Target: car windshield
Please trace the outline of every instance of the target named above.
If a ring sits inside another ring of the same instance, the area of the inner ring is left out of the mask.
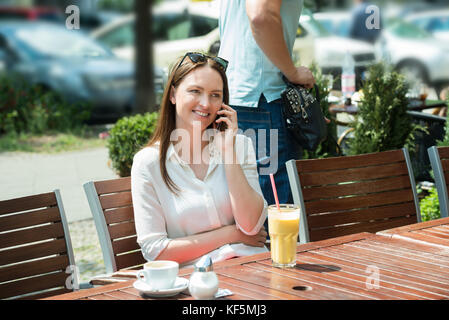
[[[431,18],[428,25],[429,30],[436,31],[448,31],[449,29],[449,16],[442,16],[438,17]]]
[[[313,14],[311,10],[305,7],[302,12],[301,18],[300,19],[300,23],[306,26],[306,27],[311,34],[316,37],[325,37],[330,36],[329,32],[326,28],[321,22],[314,19]]]
[[[38,27],[33,29],[20,29],[15,32],[15,36],[18,42],[40,55],[54,57],[104,57],[113,55],[108,50],[83,34],[79,32],[56,28],[42,28]]]
[[[398,37],[407,38],[420,39],[432,37],[428,32],[414,24],[398,19],[393,19],[388,21],[387,27],[391,33]]]
[[[310,19],[303,19],[305,20],[300,22],[305,25],[307,28],[314,36],[319,37],[325,37],[330,36],[330,34],[326,28],[319,22],[312,18],[308,18]]]

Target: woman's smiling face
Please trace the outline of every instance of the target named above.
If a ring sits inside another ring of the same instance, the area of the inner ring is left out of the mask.
[[[194,125],[200,125],[202,132],[215,120],[223,102],[223,81],[219,73],[211,67],[204,65],[193,70],[183,78],[177,88],[172,89],[170,99],[172,103],[176,106],[176,129],[185,129],[191,132]]]

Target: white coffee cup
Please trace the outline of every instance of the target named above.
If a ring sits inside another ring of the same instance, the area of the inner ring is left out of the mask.
[[[164,289],[168,289],[172,288],[174,284],[178,274],[179,269],[179,265],[176,261],[162,260],[154,261],[148,262],[144,264],[144,268],[137,273],[137,278],[142,281],[149,285],[152,289],[159,290]]]

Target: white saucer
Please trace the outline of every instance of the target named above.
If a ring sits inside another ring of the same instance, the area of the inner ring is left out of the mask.
[[[151,288],[148,284],[140,280],[136,280],[133,284],[133,287],[140,291],[142,293],[149,296],[154,297],[168,297],[173,296],[179,293],[187,288],[189,284],[189,280],[181,277],[177,277],[174,284],[173,288],[167,289],[155,289]]]

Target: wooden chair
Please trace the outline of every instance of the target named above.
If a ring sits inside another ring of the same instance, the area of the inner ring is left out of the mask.
[[[415,183],[408,152],[406,148],[399,150],[382,152],[369,154],[322,159],[300,160],[291,160],[287,162],[287,168],[294,201],[301,209],[299,237],[301,244],[360,232],[375,232],[386,229],[414,223],[420,220],[420,212]]]
[[[36,299],[69,292],[77,286],[78,282],[69,231],[59,190],[53,192],[0,201],[0,299]]]
[[[109,180],[85,183],[84,188],[96,226],[107,272],[113,273],[121,269],[134,269],[139,267],[146,262],[141,252],[141,249],[137,242],[137,238],[134,221],[134,216],[131,193],[131,181],[130,177]]]
[[[449,181],[449,147],[439,147],[433,146],[427,149],[430,161],[434,174],[435,183],[437,190],[439,202],[440,212],[441,217],[448,217],[449,208],[448,199],[448,185],[446,181]]]

